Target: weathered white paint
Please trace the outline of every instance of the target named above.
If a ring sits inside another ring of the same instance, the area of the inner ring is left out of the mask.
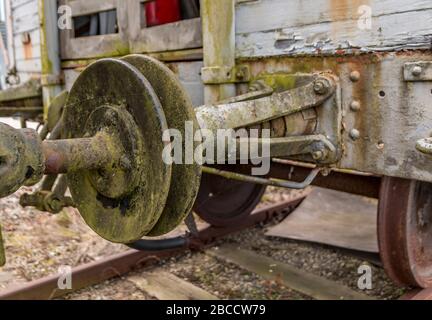
[[[201,70],[203,66],[203,62],[199,61],[194,62],[186,62],[176,63],[177,74],[181,83],[190,96],[194,106],[200,106],[204,104],[204,86],[201,80]]]
[[[39,12],[38,11],[38,0],[8,0],[11,8],[10,12],[12,23],[12,32],[13,38],[10,44],[13,45],[14,58],[19,77],[22,83],[31,78],[38,78],[41,74],[41,57]],[[24,44],[23,41],[24,34],[27,34],[32,41],[28,44]]]
[[[334,0],[261,0],[238,3],[236,13],[236,57],[249,57],[283,55],[335,53],[336,49],[348,52],[356,50],[365,51],[374,51],[393,50],[409,48],[430,48],[432,36],[432,0],[348,0],[344,1]],[[361,14],[359,7],[365,4],[371,8],[371,15],[372,28],[369,30],[358,27]]]

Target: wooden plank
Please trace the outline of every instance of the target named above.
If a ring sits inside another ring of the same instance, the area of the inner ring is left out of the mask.
[[[201,80],[201,69],[203,66],[203,61],[196,61],[194,62],[181,62],[170,64],[173,68],[172,68],[176,74],[183,87],[188,93],[195,108],[204,104],[204,86]]]
[[[23,60],[16,60],[16,65],[18,73],[22,72],[33,73],[41,73],[42,69],[41,60],[37,58],[33,59]]]
[[[40,45],[40,30],[38,29],[36,29],[29,32],[29,33],[31,41],[31,45],[34,47],[35,46]],[[22,34],[16,34],[13,38],[14,47],[15,49],[24,47],[24,45],[22,42]]]
[[[107,34],[109,35],[84,37],[76,38],[68,38],[66,46],[62,46],[62,59],[85,59],[103,57],[109,56],[110,57],[124,55],[129,53],[128,44],[123,40],[122,40],[120,35],[116,34]]]
[[[204,67],[209,68],[211,67],[232,69],[235,65],[235,0],[221,0],[217,1],[211,0],[202,0],[201,10],[203,34],[204,62]],[[205,104],[211,104],[236,95],[236,88],[235,84],[223,84],[219,85],[205,85]]]
[[[330,245],[348,249],[374,253],[378,253],[377,226],[377,204],[376,200],[332,190],[314,187],[313,190],[301,205],[281,223],[269,229],[266,236],[280,237],[298,240],[307,241]]]
[[[87,4],[88,0],[74,0],[75,5],[81,7],[80,12],[84,12],[84,8],[91,8],[90,11],[98,9],[104,9],[108,8],[114,4],[116,4],[117,16],[119,31],[117,34],[112,34],[84,37],[74,38],[74,34],[73,30],[63,30],[60,32],[61,42],[61,57],[65,60],[110,57],[125,55],[129,53],[128,24],[128,1],[118,0],[112,0],[105,6],[102,1],[93,0]],[[65,0],[61,1],[65,4]]]
[[[352,0],[345,1],[323,0],[292,0],[288,1],[284,0],[262,0],[258,1],[250,1],[237,4],[236,11],[236,34],[259,32],[308,25],[348,20],[357,21],[361,15],[359,8],[363,5],[370,6],[372,17],[378,17],[384,15],[390,15],[398,13],[418,11],[428,9],[432,9],[432,2],[429,0]]]
[[[132,35],[130,43],[132,53],[146,53],[198,48],[202,47],[202,43],[201,18],[196,18],[194,19],[184,20],[176,22],[139,30],[139,35]]]
[[[217,297],[194,285],[182,279],[181,279],[170,273],[162,271],[152,271],[154,272],[145,273],[141,276],[131,276],[126,279],[136,285],[139,289],[160,300],[218,300]]]
[[[64,3],[72,8],[72,16],[75,17],[84,15],[88,15],[92,14],[116,9],[118,4],[118,0],[106,0],[102,1],[98,0],[88,0],[84,1],[80,0],[71,0]]]
[[[35,98],[39,98],[42,94],[40,82],[36,80],[32,80],[34,81],[26,82],[19,86],[9,88],[5,90],[0,90],[0,102],[7,102],[25,99]]]
[[[12,10],[13,28],[14,34],[22,33],[23,32],[27,32],[39,28],[39,23],[38,2],[35,0],[32,1],[24,4]]]
[[[251,251],[240,249],[233,245],[224,245],[224,246],[206,251],[210,255],[223,260],[237,265],[251,272],[255,273],[268,280],[281,281],[287,287],[302,293],[313,298],[321,300],[372,300],[372,298],[337,283],[293,267],[270,258],[259,255]]]
[[[160,52],[151,53],[147,54],[161,61],[167,62],[188,61],[202,61],[203,59],[203,49],[201,48],[197,48],[193,49],[189,49],[176,51]]]
[[[318,20],[314,23],[249,33],[241,33],[236,35],[236,56],[239,58],[282,55],[298,55],[333,54],[337,51],[348,53],[355,51],[369,52],[374,51],[387,51],[405,49],[429,48],[432,31],[430,27],[432,20],[432,9],[424,9],[417,11],[411,11],[377,16],[372,18],[372,29],[366,30],[359,28],[357,19],[322,22]],[[259,21],[265,19],[258,15],[254,20]]]
[[[15,51],[15,56],[16,60],[21,60],[36,59],[40,59],[41,55],[41,46],[39,45],[34,45],[36,46],[31,46],[27,48],[23,47],[17,47]]]
[[[38,0],[11,0],[11,7],[14,9],[20,6],[22,6],[29,3],[33,2],[33,3],[37,1]]]

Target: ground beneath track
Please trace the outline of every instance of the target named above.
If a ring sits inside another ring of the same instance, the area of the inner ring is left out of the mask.
[[[0,290],[14,285],[57,273],[60,266],[75,266],[96,260],[109,255],[127,250],[124,246],[112,244],[101,239],[88,228],[74,209],[68,209],[56,216],[29,209],[22,209],[18,204],[18,195],[31,189],[25,188],[13,196],[0,200],[0,220],[3,226],[3,234],[7,252],[8,264],[0,270]],[[140,289],[130,279],[152,270],[163,270],[189,282],[221,299],[310,299],[309,297],[285,286],[279,281],[271,281],[231,263],[203,253],[189,253],[162,262],[150,269],[141,270],[121,278],[114,279],[69,295],[65,299],[154,299],[151,295]],[[240,232],[223,240],[218,245],[232,243],[262,255],[328,279],[379,299],[394,299],[399,297],[405,292],[391,283],[381,268],[350,253],[320,245],[267,237],[263,234],[272,224]],[[358,267],[364,264],[370,265],[373,273],[373,289],[368,291],[360,291],[356,285],[359,278]],[[291,196],[289,191],[271,188],[263,198],[263,205],[289,200]]]

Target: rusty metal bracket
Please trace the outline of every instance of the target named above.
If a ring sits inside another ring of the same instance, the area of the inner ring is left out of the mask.
[[[251,77],[249,66],[245,65],[238,65],[232,68],[223,66],[207,67],[201,68],[202,80],[204,84],[213,84],[238,83],[244,83],[250,81]]]
[[[273,93],[272,95],[258,99],[225,104],[203,106],[196,109],[196,115],[201,128],[209,129],[213,131],[219,129],[232,129],[246,127],[266,121],[278,118],[315,107],[321,105],[335,93],[337,86],[336,82],[332,77],[323,75],[315,75],[310,82],[303,86],[286,91]]]
[[[24,129],[18,130],[0,122],[0,175],[1,179],[0,188],[0,197],[4,197],[13,193],[19,189],[23,185],[32,186],[42,179],[45,167],[44,164],[44,159],[42,151],[42,143],[37,132],[30,129]]]
[[[57,194],[54,192],[38,191],[32,194],[23,194],[20,199],[20,205],[25,208],[26,207],[34,207],[40,211],[47,212],[54,214],[58,214],[66,207],[75,207],[74,203],[72,198]]]
[[[404,80],[409,82],[424,81],[432,81],[432,62],[430,61],[420,61],[416,62],[413,62],[405,63],[404,68]]]
[[[316,134],[318,135],[298,136],[271,139],[270,150],[272,158],[292,156],[300,158],[298,160],[311,161],[320,164],[328,164],[335,163],[339,157],[336,146],[328,139],[324,135]]]
[[[263,153],[263,145],[268,144],[271,158],[288,157],[296,157],[300,160],[312,162],[319,164],[328,164],[335,163],[339,157],[336,146],[328,139],[324,135],[316,134],[318,135],[297,136],[267,139],[255,138],[250,138],[245,141],[241,139],[236,141],[236,148],[232,150],[229,150],[229,145],[227,149],[228,151],[227,159],[243,159],[242,150],[248,150],[249,154],[262,155]],[[215,161],[222,161],[224,160],[219,158]]]
[[[25,208],[26,207],[34,207],[41,211],[48,212],[53,214],[57,214],[61,212],[64,208],[69,207],[75,207],[75,203],[71,197],[65,196],[68,187],[67,183],[67,179],[65,175],[61,175],[57,182],[54,189],[51,192],[52,184],[49,188],[49,190],[39,190],[31,194],[23,194],[20,198],[20,205]],[[53,179],[53,185],[56,179]],[[51,175],[46,177],[52,177]]]

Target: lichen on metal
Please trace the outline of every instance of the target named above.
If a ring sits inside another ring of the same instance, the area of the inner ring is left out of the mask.
[[[336,89],[336,85],[333,78],[317,75],[314,80],[305,85],[289,90],[275,93],[270,96],[252,100],[221,105],[215,105],[203,106],[196,109],[197,117],[201,127],[214,131],[218,129],[227,129],[240,128],[261,123],[265,121],[283,117],[292,114],[306,110],[319,105],[332,96]],[[317,82],[323,86],[322,91],[316,92]]]
[[[146,78],[150,83],[158,96],[163,108],[169,128],[176,129],[184,133],[185,131],[186,122],[193,123],[193,135],[199,128],[199,127],[192,104],[188,95],[177,79],[174,73],[163,64],[155,59],[147,56],[139,55],[130,55],[123,59],[138,69]],[[191,210],[198,192],[201,176],[201,168],[197,163],[189,164],[185,164],[185,155],[183,155],[183,165],[179,164],[174,164],[172,168],[172,175],[170,188],[164,210],[157,223],[147,236],[157,236],[165,234],[173,230],[184,220],[186,216]],[[194,141],[194,150],[200,142]],[[184,147],[185,141],[182,142]]]
[[[42,178],[45,167],[41,144],[42,143],[36,131],[29,129],[15,129],[5,124],[0,123],[0,174],[1,178],[0,187],[0,197],[4,197],[17,191],[22,185],[26,185],[30,186],[35,184]]]
[[[117,149],[123,147],[129,157],[130,168],[103,168],[97,171],[81,171],[68,174],[69,187],[79,211],[91,228],[104,238],[113,242],[128,243],[139,239],[149,233],[161,216],[168,194],[171,177],[171,166],[164,163],[161,155],[166,144],[160,138],[168,126],[160,101],[147,79],[132,65],[124,61],[109,59],[103,59],[88,67],[78,78],[70,93],[64,116],[66,137],[70,139],[83,137],[87,134],[91,135],[100,130],[109,130],[119,137]],[[113,117],[109,116],[100,118],[101,106],[115,109]],[[112,172],[117,178],[109,179]]]

